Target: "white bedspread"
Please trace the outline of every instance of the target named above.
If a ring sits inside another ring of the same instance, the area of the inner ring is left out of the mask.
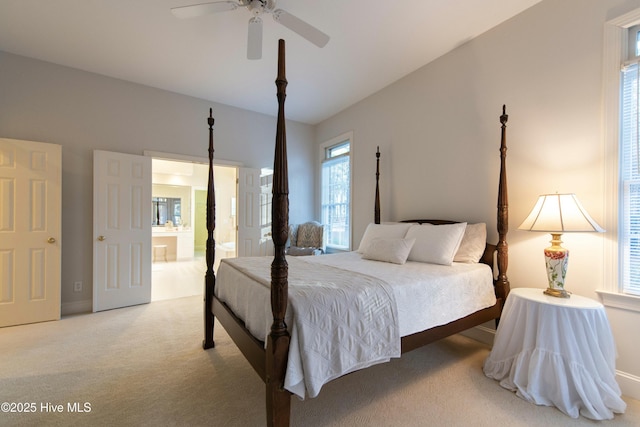
[[[306,262],[299,258],[290,257],[288,261],[289,267],[288,281],[289,297],[287,310],[292,321],[287,322],[291,338],[285,382],[285,388],[304,399],[305,393],[314,398],[326,382],[350,372],[400,356],[400,337],[398,327],[396,303],[393,294],[386,283],[373,277],[333,267]],[[270,288],[272,259],[267,257],[250,257],[224,260],[228,265],[247,275],[266,288]]]
[[[288,257],[289,269],[289,303],[286,320],[292,336],[285,384],[285,388],[301,398],[306,396],[315,397],[323,384],[346,373],[385,361],[400,354],[399,338],[396,349],[381,348],[368,360],[361,354],[336,356],[333,352],[347,347],[334,344],[330,347],[322,340],[326,331],[335,331],[335,326],[322,313],[331,304],[323,302],[324,309],[302,310],[296,306],[297,300],[311,303],[316,297],[308,295],[311,289],[321,289],[319,298],[323,299],[332,292],[339,299],[346,299],[347,290],[359,288],[354,281],[363,279],[373,287],[383,289],[397,308],[397,314],[393,316],[393,307],[385,309],[394,318],[401,337],[450,322],[496,303],[491,270],[487,265],[454,263],[452,267],[414,262],[399,265],[362,259],[361,255],[355,252],[307,257]],[[269,332],[272,322],[269,288],[271,257],[255,258],[223,259],[218,270],[216,289],[216,295],[230,307],[256,338],[264,341]],[[312,341],[299,342],[299,322],[321,320],[323,333],[314,335]],[[383,324],[375,324],[380,316],[376,314],[369,320],[373,326],[358,330],[370,340],[377,334],[389,328]],[[321,358],[329,358],[322,362],[313,361],[314,353],[307,354],[306,345],[310,345],[315,353],[320,349]],[[305,313],[305,320],[293,320],[294,314]],[[236,266],[242,262],[247,275]],[[336,336],[343,333],[338,327]],[[303,283],[298,291],[296,283]]]

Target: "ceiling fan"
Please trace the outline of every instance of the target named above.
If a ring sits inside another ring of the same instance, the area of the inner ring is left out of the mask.
[[[245,7],[254,15],[249,21],[248,30],[247,59],[260,59],[262,55],[262,22],[261,15],[270,13],[275,21],[283,25],[319,47],[323,47],[329,42],[329,36],[311,25],[291,14],[281,9],[276,9],[276,0],[239,0],[219,1],[171,8],[171,12],[178,18],[190,18],[208,14],[235,10],[239,7]]]

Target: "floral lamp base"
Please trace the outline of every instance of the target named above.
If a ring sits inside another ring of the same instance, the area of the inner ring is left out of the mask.
[[[566,298],[570,298],[570,293],[564,289],[564,284],[568,263],[569,251],[561,246],[561,234],[552,234],[552,245],[544,250],[546,269],[549,287],[544,292],[544,294],[556,297]]]

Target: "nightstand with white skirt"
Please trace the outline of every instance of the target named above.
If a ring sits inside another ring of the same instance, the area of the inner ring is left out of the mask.
[[[495,337],[493,348],[483,367],[485,375],[499,381],[501,386],[515,392],[520,397],[537,405],[554,406],[575,419],[580,415],[596,420],[612,419],[615,413],[624,413],[627,404],[621,399],[621,391],[615,379],[615,365],[616,351],[613,337],[603,305],[594,300],[576,295],[566,299],[544,295],[542,289],[513,288],[508,296]]]

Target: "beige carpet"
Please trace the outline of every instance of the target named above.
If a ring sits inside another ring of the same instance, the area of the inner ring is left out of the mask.
[[[216,327],[216,349],[202,351],[202,297],[189,297],[155,302],[147,305],[66,318],[60,321],[0,329],[0,402],[35,403],[36,413],[0,413],[0,426],[264,426],[264,386],[221,327]],[[595,422],[582,418],[574,420],[552,407],[540,407],[523,401],[482,374],[481,367],[490,350],[484,345],[462,336],[456,336],[406,354],[400,359],[348,375],[325,386],[317,399],[292,400],[292,426],[574,426],[593,425],[640,426],[640,402],[628,398],[628,411],[611,421]],[[63,412],[45,412],[48,404],[63,406]],[[86,412],[69,412],[69,405],[75,405]]]

